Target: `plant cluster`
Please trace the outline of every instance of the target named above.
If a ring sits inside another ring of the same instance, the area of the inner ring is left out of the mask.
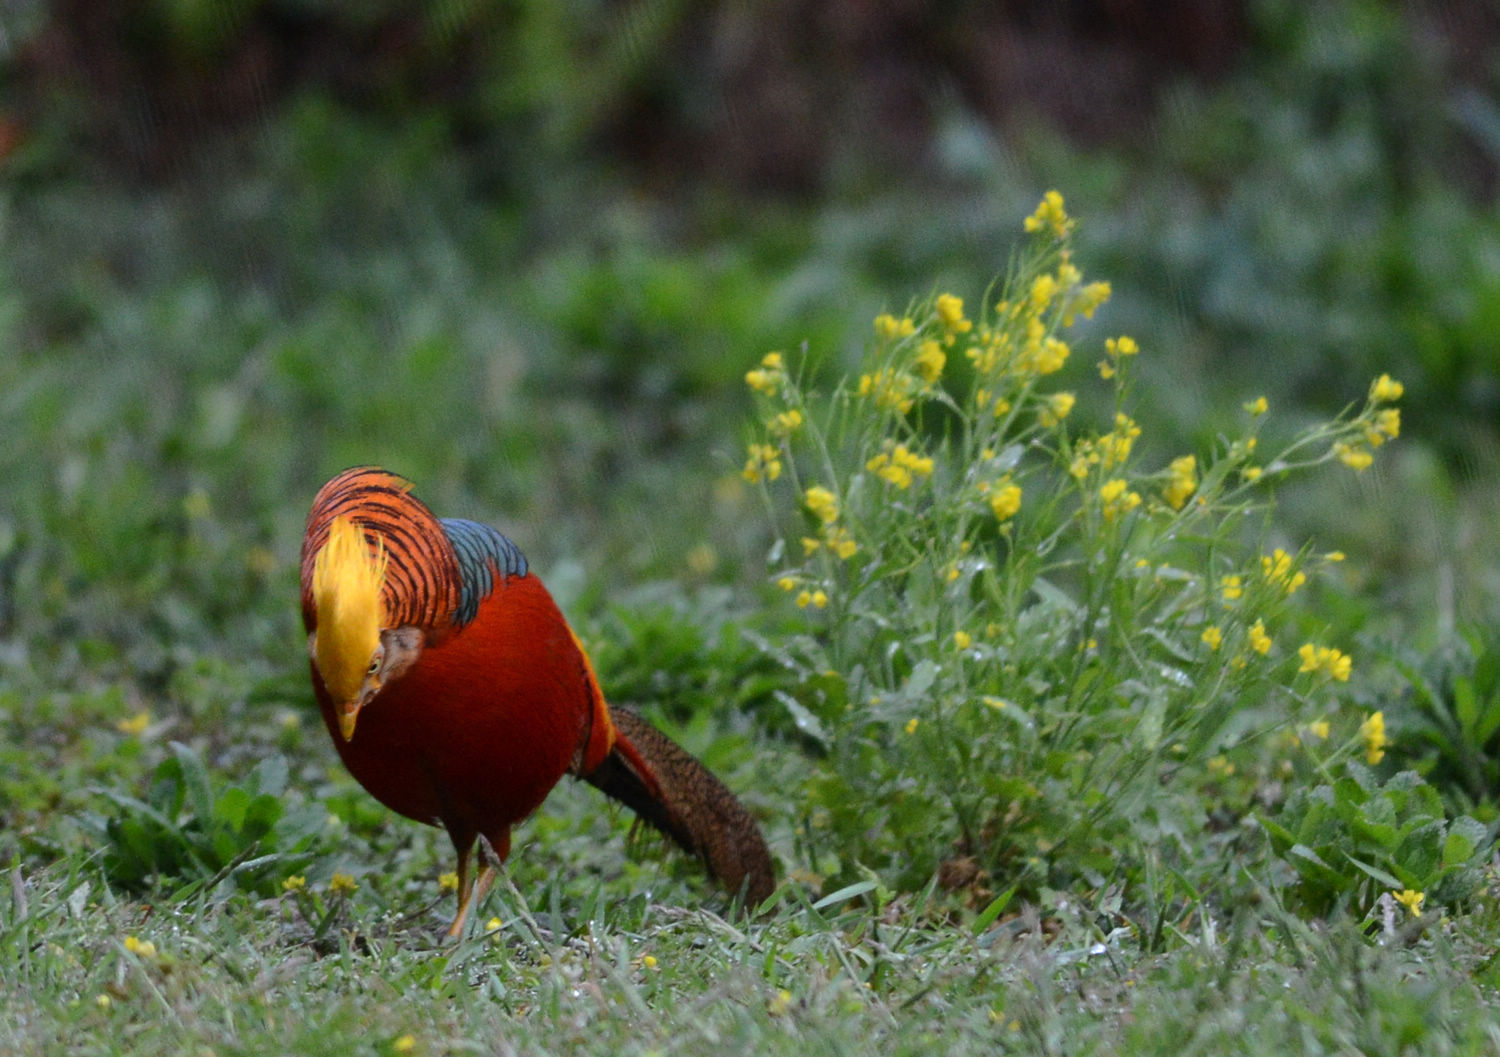
[[[1106,339],[1093,371],[1107,390],[1103,426],[1083,420],[1075,390],[1058,383],[1077,354],[1071,331],[1110,297],[1108,283],[1086,281],[1072,255],[1073,220],[1058,193],[1050,191],[1025,224],[1031,242],[971,316],[963,299],[945,292],[875,321],[874,338],[858,375],[826,395],[806,385],[806,368],[773,351],[745,376],[764,403],[742,476],[761,487],[776,528],[772,579],[807,617],[806,631],[767,647],[798,680],[780,700],[824,753],[800,834],[816,870],[850,880],[869,868],[897,886],[917,886],[933,875],[985,899],[1000,878],[1029,890],[1138,878],[1146,861],[1193,862],[1200,882],[1214,867],[1189,845],[1203,823],[1200,791],[1234,770],[1225,756],[1317,712],[1339,708],[1354,667],[1348,644],[1333,633],[1306,641],[1290,614],[1306,581],[1344,556],[1269,545],[1275,483],[1330,462],[1361,472],[1399,431],[1401,384],[1384,375],[1372,382],[1362,403],[1268,451],[1259,441],[1270,408],[1262,397],[1246,403],[1240,429],[1204,450],[1149,463],[1128,394],[1140,345],[1126,334]]]

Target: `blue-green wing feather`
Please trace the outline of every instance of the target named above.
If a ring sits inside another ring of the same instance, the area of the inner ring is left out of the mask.
[[[502,579],[528,575],[528,562],[515,543],[492,527],[468,519],[440,519],[442,527],[457,557],[462,584],[460,601],[454,616],[455,625],[461,627],[475,618],[481,601],[494,590],[496,574]]]

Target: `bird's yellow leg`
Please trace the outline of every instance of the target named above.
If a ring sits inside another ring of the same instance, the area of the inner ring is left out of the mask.
[[[469,915],[474,909],[482,904],[496,878],[498,870],[509,851],[510,840],[508,830],[497,846],[482,834],[479,839],[481,864],[472,887],[467,889],[468,849],[460,853],[459,873],[460,881],[460,903],[458,912],[447,934],[449,938],[457,938],[461,936]]]

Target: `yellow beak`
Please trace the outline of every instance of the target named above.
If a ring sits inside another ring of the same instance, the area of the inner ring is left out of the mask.
[[[356,725],[358,714],[362,706],[358,700],[342,704],[339,708],[339,721],[340,731],[345,742],[352,741]]]

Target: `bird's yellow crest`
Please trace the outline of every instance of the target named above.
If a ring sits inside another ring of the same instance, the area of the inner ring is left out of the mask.
[[[353,701],[359,696],[380,640],[383,611],[381,597],[388,559],[382,541],[372,557],[363,532],[348,518],[339,516],[331,524],[327,540],[315,558],[312,580],[312,594],[318,622],[313,656],[326,687],[339,703]]]

